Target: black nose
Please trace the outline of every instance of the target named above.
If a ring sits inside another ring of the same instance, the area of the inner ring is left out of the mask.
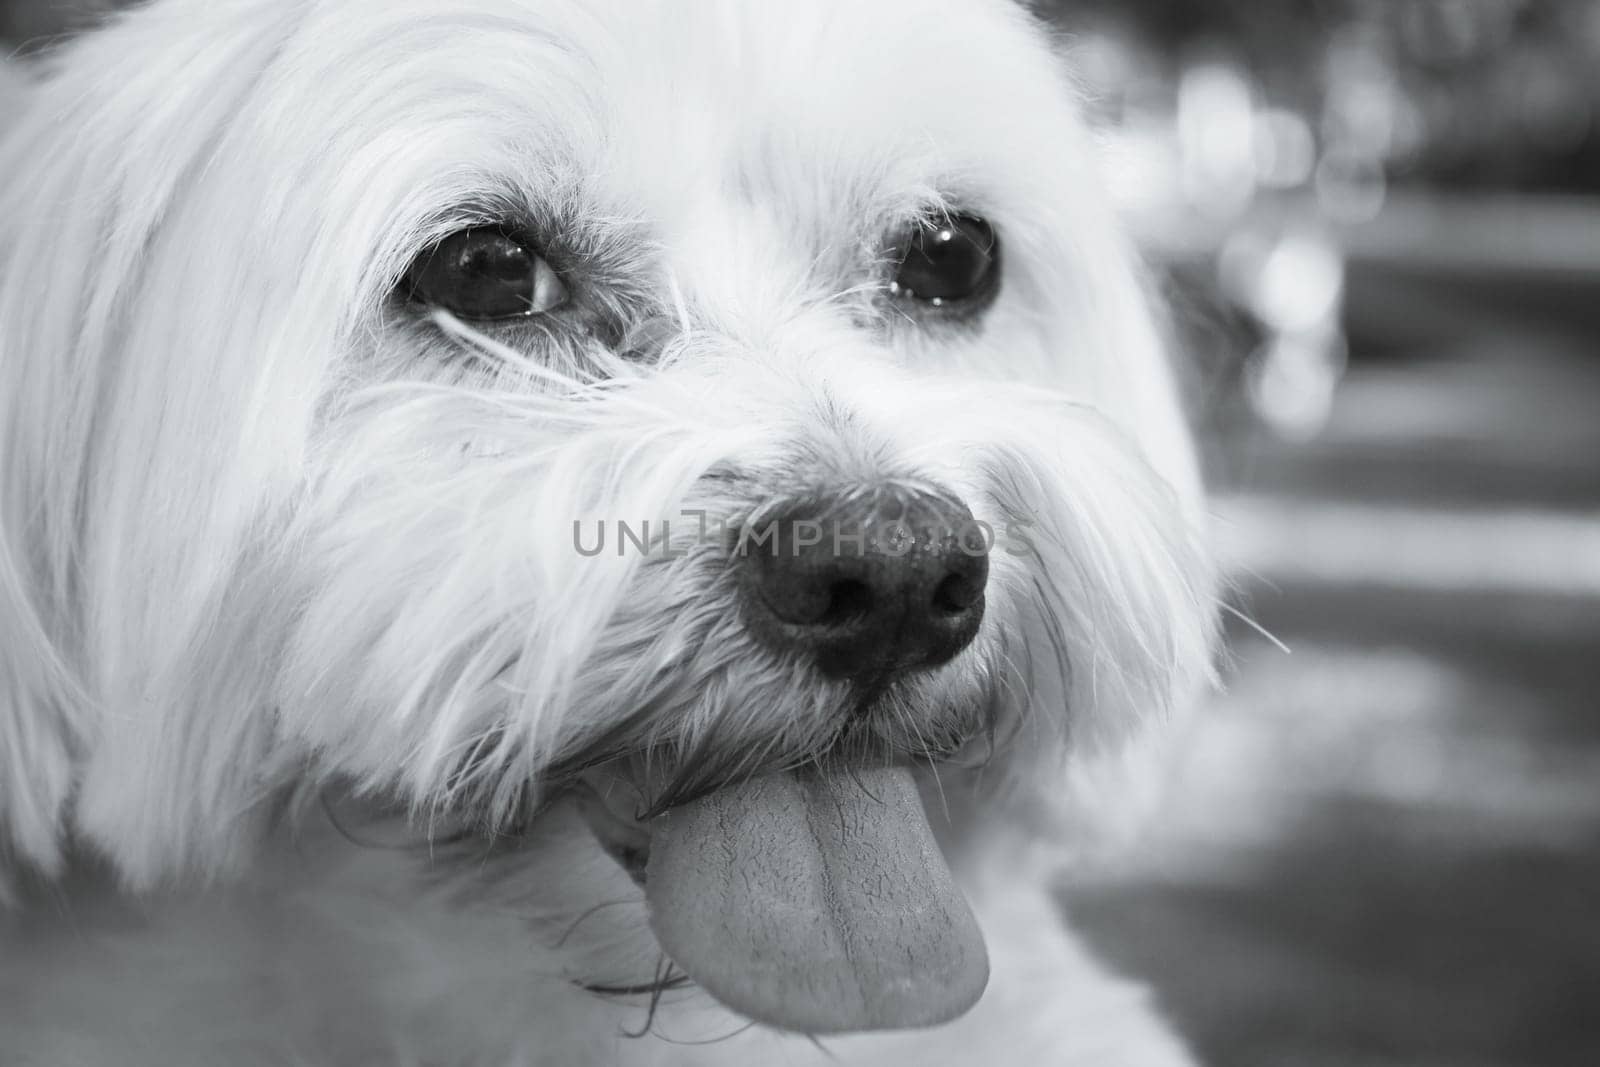
[[[993,538],[962,502],[948,495],[894,488],[877,488],[850,493],[816,495],[778,510],[776,518],[752,521],[741,533],[738,549],[743,617],[749,631],[772,648],[809,655],[828,677],[881,681],[902,673],[945,664],[974,639],[984,614],[989,548]]]

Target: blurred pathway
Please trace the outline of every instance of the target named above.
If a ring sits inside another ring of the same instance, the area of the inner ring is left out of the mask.
[[[1250,615],[1291,648],[1289,655],[1235,625],[1233,680],[1190,744],[1169,812],[1129,874],[1071,893],[1068,909],[1109,960],[1158,986],[1168,1009],[1208,1063],[1221,1067],[1592,1067],[1600,1062],[1600,327],[1551,285],[1529,295],[1508,287],[1357,274],[1352,290],[1358,356],[1326,436],[1300,449],[1233,434],[1218,451],[1220,528]]]

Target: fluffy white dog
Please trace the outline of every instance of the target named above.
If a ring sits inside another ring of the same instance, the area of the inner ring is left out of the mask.
[[[1026,12],[1005,0],[160,0],[62,48],[7,97],[0,163],[0,470],[0,1063],[29,1065],[478,1064],[1180,1064],[1188,1061],[1138,990],[1100,971],[1059,924],[1049,871],[1080,825],[1131,804],[1115,773],[1140,725],[1185,706],[1209,676],[1215,612],[1193,457],[1150,308],[1096,182],[1094,158],[1057,59]]]

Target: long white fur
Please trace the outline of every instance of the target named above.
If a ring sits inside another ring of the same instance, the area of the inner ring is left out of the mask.
[[[103,861],[124,887],[157,893],[145,932],[107,939],[131,960],[214,951],[278,990],[246,1026],[235,1003],[193,1048],[249,1033],[265,1062],[339,1062],[270,976],[336,942],[351,956],[382,1055],[480,1062],[751,1062],[737,1043],[691,1054],[649,1039],[610,1048],[622,1009],[557,981],[621,944],[648,969],[650,941],[635,918],[606,938],[553,947],[507,915],[519,909],[560,927],[600,897],[606,861],[579,828],[524,863],[513,902],[481,919],[409,885],[425,862],[340,855],[323,867],[283,858],[292,800],[335,782],[356,796],[395,798],[428,825],[468,805],[506,819],[531,802],[549,767],[618,732],[630,744],[805,753],[832,730],[840,693],[806,667],[763,652],[743,635],[716,552],[692,545],[683,560],[577,557],[572,522],[664,520],[693,508],[736,519],[816,485],[895,481],[946,486],[996,526],[1031,523],[1036,555],[995,554],[988,618],[974,647],[925,683],[899,716],[912,736],[987,693],[1003,693],[1014,739],[969,788],[988,825],[1060,832],[1092,802],[1123,803],[1096,769],[1123,762],[1139,725],[1187,705],[1209,676],[1214,614],[1197,476],[1156,326],[1097,183],[1092,153],[1056,59],[1024,13],[1001,0],[613,3],[572,0],[160,0],[53,55],[0,146],[0,853],[0,886],[79,885],[81,860]],[[415,322],[388,295],[407,261],[490,203],[584,220],[619,271],[653,279],[661,336],[643,362],[576,341],[511,349],[447,317]],[[897,320],[873,297],[883,239],[899,221],[954,205],[986,213],[1005,240],[1005,289],[978,329]],[[116,1052],[118,967],[62,958],[35,932],[0,974],[66,998],[23,1047],[45,1058],[81,1039],[84,1063]],[[1094,999],[1095,969],[1059,961],[1024,981],[997,972],[995,998],[1047,1012],[1053,996]],[[323,935],[264,946],[229,900],[281,888],[274,911]],[[1105,1032],[1172,1057],[1092,1062],[1179,1062],[1159,1025],[1138,1005]],[[432,953],[483,1002],[429,984],[413,952]],[[980,1009],[961,1039],[1004,1049],[1001,1021]],[[139,995],[150,1019],[199,994],[179,978],[169,999]],[[539,1011],[491,1011],[522,980]],[[204,1004],[231,1004],[239,984],[216,979]],[[984,843],[955,841],[952,854],[985,856]],[[150,1062],[182,1062],[177,1041]]]

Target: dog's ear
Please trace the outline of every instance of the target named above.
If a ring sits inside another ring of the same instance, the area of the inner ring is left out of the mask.
[[[1053,670],[1034,693],[1034,712],[1050,720],[1049,708],[1067,708],[1067,716],[1054,719],[1060,745],[1038,744],[1019,760],[1027,817],[1039,819],[1046,834],[1067,844],[1072,860],[1124,849],[1141,835],[1164,803],[1181,749],[1191,739],[1198,711],[1216,684],[1219,579],[1209,542],[1208,517],[1191,431],[1180,400],[1179,383],[1185,372],[1180,351],[1162,328],[1162,307],[1133,249],[1118,230],[1108,209],[1097,224],[1106,231],[1095,237],[1083,221],[1078,232],[1099,269],[1086,281],[1085,306],[1096,308],[1094,331],[1074,334],[1077,312],[1061,320],[1069,334],[1057,350],[1109,354],[1115,359],[1119,398],[1107,398],[1105,410],[1119,426],[1123,447],[1114,454],[1139,457],[1125,469],[1107,456],[1099,477],[1122,483],[1121,508],[1085,520],[1099,526],[1101,543],[1121,544],[1107,555],[1078,554],[1069,569],[1098,593],[1090,600],[1112,606],[1110,615],[1087,611],[1095,639],[1070,650],[1065,676]],[[1053,749],[1067,753],[1066,767],[1048,755]]]
[[[217,482],[175,469],[175,452],[213,454],[215,433],[187,424],[174,392],[202,390],[208,364],[188,370],[173,323],[186,304],[184,279],[151,279],[152,257],[217,143],[264,69],[280,34],[258,24],[278,17],[270,5],[234,10],[177,0],[123,17],[41,59],[27,89],[15,71],[0,90],[24,101],[22,109],[1,108],[0,139],[0,854],[46,874],[59,866],[65,836],[106,853],[130,882],[150,882],[192,862],[200,827],[235,809],[236,793],[251,787],[232,761],[215,759],[219,745],[239,740],[232,709],[193,706],[220,694],[187,683],[185,660],[218,630],[214,604],[194,591],[226,582],[220,539],[196,542],[185,558],[172,533],[211,518]],[[161,434],[193,441],[187,449],[158,448]],[[225,787],[233,791],[225,801],[204,792]],[[226,840],[232,824],[209,831]]]
[[[1009,816],[1075,852],[1125,840],[1159,798],[1165,764],[1214,681],[1218,580],[1208,544],[1208,517],[1192,433],[1179,398],[1184,362],[1164,324],[1158,296],[1107,195],[1096,141],[1077,114],[1064,114],[1055,125],[1059,135],[1040,152],[1028,214],[1007,227],[1011,250],[1033,269],[1012,276],[1057,362],[1045,370],[1046,382],[1086,401],[1102,429],[1075,439],[1037,478],[1045,489],[1002,509],[1035,525],[1026,575],[1048,591],[1038,617],[1024,625],[1028,707],[1017,741],[1001,758]]]
[[[73,753],[80,748],[83,720],[82,689],[70,662],[69,620],[46,575],[57,570],[42,539],[38,494],[43,476],[37,447],[43,414],[23,403],[27,370],[18,304],[25,298],[17,276],[26,269],[9,226],[0,220],[0,901],[10,893],[14,865],[51,875],[60,865],[64,815],[73,784]],[[0,140],[22,119],[34,81],[20,63],[0,58]],[[0,154],[2,220],[20,206],[12,185],[23,175],[6,156]]]
[[[28,508],[19,496],[10,449],[0,444],[5,481],[0,488],[0,900],[8,894],[7,867],[15,861],[50,875],[60,866],[63,817],[73,783],[73,755],[81,739],[82,707],[80,690],[60,642],[61,620],[38,593],[36,576],[40,561],[16,529],[27,522]],[[5,410],[0,407],[0,435],[8,439],[15,433]]]

